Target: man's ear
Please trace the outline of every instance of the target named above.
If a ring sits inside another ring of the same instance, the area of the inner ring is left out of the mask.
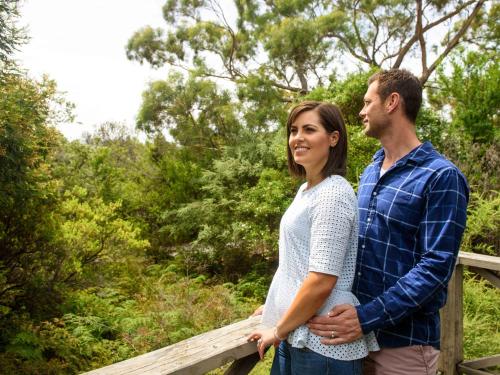
[[[388,113],[393,113],[402,103],[401,98],[399,94],[395,92],[393,92],[386,98],[385,102],[385,106]]]

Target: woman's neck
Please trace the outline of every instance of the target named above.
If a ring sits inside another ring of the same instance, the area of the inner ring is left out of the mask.
[[[306,190],[310,189],[313,187],[317,185],[324,180],[322,173],[318,173],[313,175],[307,174],[306,173],[306,177],[307,185]]]

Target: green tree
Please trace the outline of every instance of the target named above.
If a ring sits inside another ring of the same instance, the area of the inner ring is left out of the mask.
[[[54,223],[49,212],[57,205],[57,181],[52,180],[49,166],[51,155],[51,151],[60,138],[56,130],[46,124],[50,121],[51,109],[55,95],[55,84],[50,81],[34,82],[18,74],[4,74],[3,83],[0,87],[0,171],[0,247],[0,280],[0,313],[8,312],[17,305],[17,297],[26,293],[29,285],[37,283],[38,271],[43,268],[45,252],[51,252],[50,243],[53,237]]]
[[[24,30],[17,26],[16,22],[19,15],[18,6],[19,8],[19,0],[0,0],[0,70],[3,70],[10,59],[12,54],[16,51],[18,47],[26,41],[26,36]]]
[[[157,67],[167,64],[189,70],[195,69],[197,76],[224,78],[241,85],[257,76],[268,85],[283,90],[287,93],[308,93],[312,87],[325,85],[335,65],[348,66],[351,62],[380,67],[399,67],[416,57],[421,69],[421,82],[425,82],[445,57],[468,35],[472,22],[478,19],[486,6],[486,0],[456,1],[394,1],[390,2],[289,0],[273,2],[259,0],[245,1],[236,0],[231,4],[236,17],[230,17],[228,5],[216,0],[188,1],[169,0],[163,8],[163,15],[169,26],[166,31],[159,28],[146,27],[135,33],[129,41],[127,48],[128,57]],[[428,35],[439,27],[450,26],[439,44],[429,40]],[[209,59],[217,63],[207,65]]]
[[[149,133],[159,133],[163,130],[168,130],[170,134],[179,145],[191,151],[192,157],[202,164],[209,162],[214,157],[220,154],[223,146],[234,144],[238,137],[240,125],[237,119],[238,107],[227,90],[219,90],[214,82],[197,79],[194,75],[185,79],[182,75],[173,73],[164,81],[158,81],[151,83],[143,95],[143,102],[138,116],[137,127]]]
[[[463,51],[451,60],[451,74],[447,73],[444,67],[439,69],[436,80],[437,87],[430,92],[429,98],[432,103],[439,108],[447,106],[451,109],[452,126],[461,133],[469,137],[473,142],[486,143],[491,143],[499,140],[500,130],[500,60],[496,53],[469,51]]]

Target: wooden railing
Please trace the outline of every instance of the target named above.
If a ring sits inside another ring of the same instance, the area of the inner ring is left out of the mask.
[[[132,358],[85,374],[90,375],[164,375],[168,374],[185,375],[203,374],[231,362],[231,366],[225,371],[225,375],[248,374],[258,361],[255,343],[246,342],[246,336],[260,325],[260,317],[254,317],[191,338],[161,349]],[[500,355],[463,362],[463,274],[464,266],[488,280],[496,287],[500,287],[500,278],[494,273],[500,270],[500,257],[495,257],[461,252],[450,284],[447,304],[441,311],[442,322],[441,333],[441,352],[439,369],[442,375],[469,374],[491,374],[484,369],[500,365]]]
[[[494,273],[500,271],[500,257],[495,257],[471,253],[460,252],[458,262],[448,288],[448,296],[447,303],[441,311],[441,353],[439,367],[440,371],[445,375],[463,374],[478,375],[491,374],[485,370],[489,367],[500,365],[500,354],[475,360],[463,361],[463,278],[464,266],[466,266],[473,272],[490,281],[493,286],[500,288],[500,278]]]

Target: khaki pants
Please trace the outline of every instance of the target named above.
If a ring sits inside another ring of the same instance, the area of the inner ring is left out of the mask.
[[[370,352],[369,356],[364,359],[363,375],[435,375],[437,371],[438,358],[440,351],[430,346],[425,346],[417,345],[408,347],[394,348],[385,348],[375,352]]]

